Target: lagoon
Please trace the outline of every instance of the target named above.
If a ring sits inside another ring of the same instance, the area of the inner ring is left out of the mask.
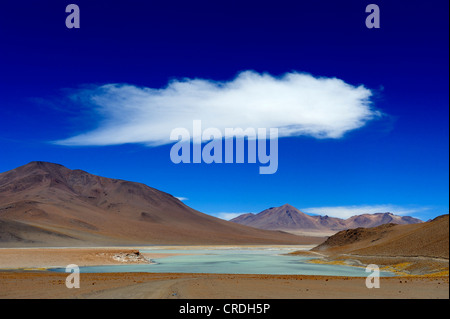
[[[191,249],[140,249],[141,253],[172,254],[185,254],[152,259],[155,264],[135,264],[80,267],[80,273],[104,273],[127,272],[170,273],[199,273],[222,274],[257,274],[280,275],[311,275],[334,276],[365,277],[369,276],[364,267],[307,263],[312,257],[289,255],[287,254],[299,248],[244,248],[240,247],[232,248],[215,248]],[[396,274],[389,272],[380,272],[380,276],[389,277]],[[52,271],[63,271],[66,269],[58,268]]]

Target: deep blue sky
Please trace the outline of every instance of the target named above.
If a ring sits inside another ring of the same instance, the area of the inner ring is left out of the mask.
[[[141,182],[180,197],[188,198],[185,203],[205,213],[258,212],[269,207],[290,203],[298,208],[389,205],[425,220],[448,212],[449,202],[449,30],[448,1],[217,1],[80,1],[7,1],[2,1],[0,13],[0,173],[35,160],[50,161],[104,176]],[[337,77],[353,85],[362,84],[374,92],[373,105],[386,115],[338,139],[319,140],[309,137],[280,139],[278,172],[273,175],[258,175],[258,164],[174,165],[169,158],[170,145],[153,148],[134,144],[100,147],[63,147],[49,143],[95,128],[100,119],[86,107],[67,98],[76,89],[91,85],[122,83],[155,88],[164,87],[170,79],[187,77],[230,81],[243,69],[279,75],[292,71],[307,72],[316,76]],[[81,29],[65,28],[65,6],[71,3],[79,4],[81,12]],[[378,4],[381,11],[381,29],[365,28],[365,6],[370,3]]]

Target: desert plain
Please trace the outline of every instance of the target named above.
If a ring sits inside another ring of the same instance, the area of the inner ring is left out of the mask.
[[[47,267],[64,266],[76,260],[79,266],[110,265],[117,265],[125,263],[118,256],[143,256],[147,261],[153,258],[162,258],[163,254],[139,254],[139,250],[146,247],[91,247],[89,248],[32,248],[24,249],[10,248],[0,249],[0,298],[4,299],[81,298],[99,298],[104,299],[115,298],[190,299],[253,299],[261,298],[270,299],[356,299],[360,298],[367,299],[405,299],[418,298],[449,299],[449,284],[448,275],[437,274],[405,275],[380,278],[380,288],[368,289],[365,284],[366,277],[321,276],[297,275],[268,275],[185,273],[80,273],[80,288],[67,289],[66,280],[69,274],[49,271]],[[127,263],[142,263],[146,261],[137,259],[128,259]]]
[[[449,250],[449,216],[443,215],[427,222],[418,222],[410,218],[405,225],[397,224],[400,218],[389,213],[361,216],[346,221],[325,217],[310,217],[290,205],[270,209],[250,218],[264,217],[265,225],[283,225],[282,229],[262,229],[227,221],[196,211],[173,196],[142,184],[96,176],[81,170],[71,170],[61,165],[44,162],[33,162],[0,174],[0,299],[43,298],[214,298],[220,299],[239,298],[299,299],[312,298],[381,298],[385,299],[402,298],[449,298],[448,266]],[[66,279],[70,274],[49,270],[73,264],[80,266],[102,266],[152,263],[156,259],[175,255],[155,253],[153,249],[158,245],[166,248],[172,244],[175,254],[189,254],[189,248],[222,247],[227,245],[236,248],[287,246],[292,248],[290,258],[305,254],[310,255],[310,263],[357,267],[376,264],[383,270],[395,272],[396,277],[380,277],[380,288],[367,289],[365,277],[324,276],[314,272],[310,275],[286,275],[254,274],[255,272],[223,273],[199,273],[188,267],[182,271],[128,272],[102,271],[98,273],[81,272],[80,277],[80,288],[66,288]],[[327,238],[328,234],[318,234],[317,231],[328,231],[331,226],[344,229]],[[377,226],[367,225],[361,227],[360,222],[381,219]],[[290,227],[294,224],[301,227],[302,234],[294,233]],[[309,250],[294,248],[309,245]]]

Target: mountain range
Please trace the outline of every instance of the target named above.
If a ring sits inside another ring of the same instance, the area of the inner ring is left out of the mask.
[[[297,236],[284,232],[258,229],[219,219],[192,209],[173,196],[143,184],[93,175],[79,169],[71,170],[61,165],[45,162],[32,162],[28,164],[0,174],[0,247],[23,246],[83,246],[104,245],[195,244],[318,244],[324,239]]]
[[[390,223],[397,224],[410,224],[423,223],[419,219],[407,216],[399,216],[388,212],[384,213],[366,214],[353,216],[347,219],[343,219],[334,217],[305,214],[298,209],[288,204],[278,207],[273,207],[256,214],[249,213],[241,215],[231,220],[232,222],[261,229],[274,230],[278,230],[300,234],[311,234],[315,233],[330,234],[336,233],[337,231],[361,227],[368,228]]]

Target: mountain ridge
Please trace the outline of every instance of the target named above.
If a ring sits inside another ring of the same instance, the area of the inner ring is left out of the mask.
[[[150,244],[291,244],[318,243],[317,239],[297,236],[281,232],[261,230],[222,220],[194,210],[170,194],[152,188],[144,184],[94,175],[79,169],[72,170],[60,164],[39,161],[35,161],[0,174],[0,245],[7,246],[39,245],[43,246],[56,245],[70,246],[97,245]]]
[[[295,232],[303,231],[304,232],[329,232],[362,227],[374,227],[389,223],[400,224],[411,224],[420,223],[424,222],[414,217],[406,216],[399,216],[388,212],[384,213],[364,214],[352,216],[346,219],[341,218],[317,215],[309,215],[304,213],[290,204],[285,204],[279,207],[272,207],[257,214],[246,214],[238,216],[229,221],[244,225],[261,229],[290,231]]]
[[[323,243],[313,248],[312,251],[326,252],[332,254],[346,254],[382,256],[391,256],[413,257],[422,256],[434,258],[449,258],[449,215],[445,214],[427,222],[416,224],[404,224],[402,225],[389,223],[374,227],[343,230],[330,237]]]

